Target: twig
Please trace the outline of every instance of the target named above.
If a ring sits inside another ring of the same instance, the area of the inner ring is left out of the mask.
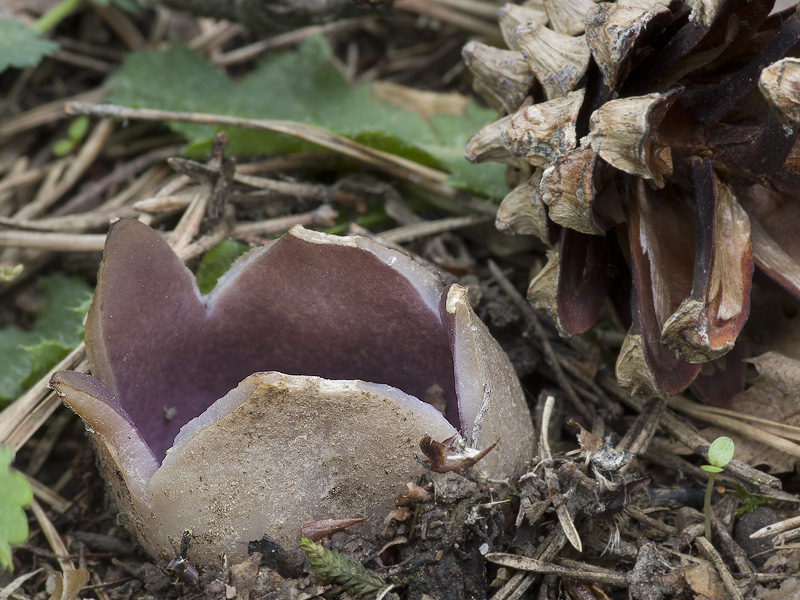
[[[105,240],[105,234],[80,234],[53,232],[16,231],[0,231],[0,246],[12,246],[64,252],[79,252],[102,251]]]
[[[65,100],[61,99],[37,107],[21,114],[15,115],[5,120],[0,123],[0,144],[4,143],[8,138],[52,122],[59,121],[65,118],[64,106]],[[76,95],[66,100],[68,102],[97,102],[106,94],[106,88],[98,88]]]
[[[145,47],[145,39],[131,20],[127,14],[112,4],[105,6],[99,3],[91,3],[90,7],[100,16],[128,47],[133,52],[141,50]]]
[[[648,526],[661,532],[668,537],[675,537],[678,533],[676,528],[651,517],[635,504],[629,504],[623,509],[625,513],[640,522]]]
[[[432,2],[428,0],[395,0],[394,9],[404,10],[415,14],[419,14],[434,18],[450,24],[469,32],[489,37],[497,38],[501,35],[496,22],[496,13],[491,18],[491,22],[465,14],[463,7],[450,7],[442,3]]]
[[[750,535],[750,539],[760,539],[769,537],[792,530],[800,526],[800,516],[796,516],[766,526],[756,531]]]
[[[648,401],[646,408],[639,414],[636,420],[620,442],[615,449],[618,450],[626,450],[638,455],[646,451],[654,436],[664,414],[666,407],[666,403],[663,399],[655,398]],[[633,462],[629,462],[619,469],[619,473],[624,473]]]
[[[737,413],[726,411],[728,414],[717,411],[708,411],[702,406],[679,396],[670,399],[669,406],[692,417],[744,435],[752,439],[795,457],[800,457],[800,445],[764,430],[742,422]],[[727,416],[731,413],[736,416]]]
[[[374,17],[353,19],[341,19],[325,25],[317,25],[300,28],[283,34],[273,36],[219,55],[211,59],[213,63],[220,66],[228,66],[251,60],[270,50],[281,47],[300,43],[312,35],[321,34],[342,33],[363,26],[366,20],[374,20]]]
[[[532,558],[504,553],[490,553],[486,555],[486,560],[507,567],[544,574],[554,574],[562,577],[619,587],[628,587],[628,582],[625,576],[613,571],[583,564],[576,561],[570,561],[570,566],[563,566]]]
[[[247,31],[242,25],[225,21],[215,22],[208,19],[201,19],[201,24],[209,21],[211,25],[187,43],[189,48],[198,52],[203,52],[214,46],[218,46]]]
[[[49,372],[0,413],[0,443],[8,444],[19,450],[47,419],[61,404],[55,393],[49,388],[50,374]],[[77,369],[85,371],[79,364],[85,357],[85,348],[82,341],[78,346],[63,359],[53,370]]]
[[[117,67],[116,65],[96,58],[73,52],[62,49],[52,54],[51,58],[77,67],[104,74],[108,74],[114,71]]]
[[[48,542],[62,571],[75,570],[75,565],[69,557],[69,553],[64,543],[55,527],[35,498],[31,501],[30,508],[37,520],[44,536]]]
[[[68,102],[64,108],[66,113],[72,115],[80,114],[124,120],[177,121],[222,126],[227,126],[264,131],[270,131],[287,134],[314,143],[350,157],[386,172],[388,174],[435,191],[441,190],[447,177],[446,173],[421,165],[410,160],[364,146],[345,137],[310,125],[289,121],[267,120],[255,120],[214,114],[167,111],[151,109],[136,109],[106,104],[90,104],[83,102]]]
[[[695,541],[702,554],[712,563],[722,579],[724,585],[732,600],[745,600],[740,590],[723,560],[712,544],[704,536],[699,536]]]
[[[6,192],[15,188],[38,182],[46,175],[46,168],[34,168],[19,172],[15,171],[10,172],[5,178],[0,181],[0,193]]]
[[[662,420],[661,425],[672,435],[693,451],[707,459],[708,448],[711,443],[694,430],[671,411],[667,409]],[[736,477],[742,485],[749,489],[781,489],[781,481],[777,478],[756,469],[735,459],[726,466],[726,472],[730,475]],[[640,413],[644,408],[644,401],[634,397],[620,388],[611,375],[607,374],[602,377],[602,385],[625,404]]]
[[[61,215],[83,210],[112,187],[125,181],[156,163],[162,162],[181,151],[178,146],[168,146],[153,150],[139,156],[123,165],[91,186],[84,192],[77,194],[61,207],[56,210],[55,214]]]
[[[34,217],[42,213],[54,203],[77,182],[84,173],[94,162],[116,127],[116,123],[111,119],[102,119],[95,127],[76,157],[70,161],[66,172],[52,191],[40,198],[35,202],[22,207],[14,216],[23,219]]]
[[[388,241],[396,243],[401,243],[454,230],[487,222],[491,219],[487,216],[478,215],[476,216],[454,217],[406,225],[382,232],[378,236]]]
[[[495,262],[490,259],[487,263],[493,277],[504,292],[521,311],[527,323],[533,327],[540,344],[546,360],[552,370],[558,384],[563,389],[573,406],[589,424],[594,422],[594,412],[582,402],[577,395],[571,383],[562,370],[561,365],[533,309],[505,276]]]
[[[236,238],[245,238],[253,236],[271,235],[285,231],[296,225],[301,225],[309,227],[332,227],[338,214],[333,208],[328,205],[324,204],[319,207],[307,213],[254,222],[238,223],[233,227],[232,236]]]

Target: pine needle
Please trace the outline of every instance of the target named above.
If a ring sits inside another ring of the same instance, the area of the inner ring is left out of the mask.
[[[325,581],[339,585],[352,596],[359,597],[376,592],[386,587],[385,581],[374,572],[366,568],[357,561],[340,553],[325,549],[321,544],[313,542],[306,538],[301,538],[299,545],[301,549],[305,551],[315,576]]]

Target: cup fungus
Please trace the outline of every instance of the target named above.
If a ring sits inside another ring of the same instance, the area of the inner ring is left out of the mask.
[[[332,236],[296,227],[277,241],[241,257],[207,297],[200,294],[195,279],[158,233],[135,220],[121,220],[111,226],[84,335],[92,376],[72,371],[57,372],[50,382],[68,406],[84,420],[116,507],[142,547],[155,558],[176,552],[184,528],[195,531],[188,558],[202,566],[220,566],[226,553],[232,561],[245,556],[245,543],[268,534],[282,544],[295,545],[303,523],[326,518],[370,517],[361,531],[377,532],[405,482],[425,469],[414,457],[425,434],[442,441],[459,433],[468,453],[501,442],[478,466],[493,476],[509,476],[533,455],[533,427],[521,388],[509,360],[469,306],[464,288],[454,285],[444,288],[436,276],[409,257],[365,238]],[[430,390],[444,391],[443,413],[423,401]]]

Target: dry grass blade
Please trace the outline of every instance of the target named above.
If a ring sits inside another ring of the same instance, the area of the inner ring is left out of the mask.
[[[46,193],[41,195],[34,201],[23,206],[13,217],[22,219],[29,219],[42,213],[53,204],[79,180],[95,161],[106,144],[116,127],[116,123],[111,119],[102,119],[96,126],[76,156],[70,161],[63,175],[53,187]]]
[[[12,117],[0,122],[0,145],[12,137],[24,132],[65,118],[64,107],[65,99],[61,99],[37,107],[26,112]],[[103,87],[78,94],[65,100],[79,102],[97,102],[108,92]]]
[[[781,437],[757,427],[743,423],[738,413],[728,412],[736,416],[735,418],[716,411],[708,411],[701,405],[692,402],[682,397],[677,396],[670,399],[669,405],[686,414],[700,420],[722,427],[749,437],[757,441],[796,457],[800,457],[800,446]]]
[[[45,503],[59,513],[64,513],[70,505],[70,502],[62,496],[32,477],[26,474],[26,478],[31,486],[35,497]]]
[[[50,373],[48,373],[0,413],[0,443],[8,444],[19,450],[61,404],[54,392],[49,388]],[[53,371],[70,369],[85,370],[87,366],[79,364],[85,359],[85,348],[82,341],[78,346],[53,368]]]
[[[428,16],[456,26],[467,31],[496,39],[500,37],[500,31],[496,23],[495,15],[490,16],[491,22],[468,15],[464,9],[464,6],[450,7],[441,2],[433,2],[422,0],[397,0],[394,4],[394,8],[417,14]],[[470,6],[484,3],[471,3]]]
[[[552,460],[553,456],[549,443],[549,435],[548,435],[551,417],[555,403],[555,399],[552,395],[548,395],[545,400],[542,412],[541,427],[539,444],[540,460]]]
[[[265,236],[287,231],[295,225],[301,225],[307,227],[332,227],[338,214],[334,209],[327,204],[323,204],[317,208],[306,213],[251,222],[239,223],[234,226],[232,232],[234,237],[246,238],[252,236]]]
[[[69,557],[69,553],[64,543],[55,527],[35,498],[31,503],[30,508],[38,522],[43,534],[55,555],[62,571],[66,571],[75,570],[75,565]]]
[[[487,264],[493,277],[502,289],[521,311],[526,320],[533,328],[540,343],[548,365],[553,371],[559,386],[563,389],[570,401],[585,419],[587,423],[594,423],[594,412],[579,399],[570,380],[566,377],[559,360],[545,333],[544,329],[530,304],[521,295],[500,269],[494,261],[489,260]]]
[[[423,237],[431,236],[465,227],[476,225],[490,221],[491,218],[487,216],[469,216],[465,217],[454,217],[406,225],[379,233],[379,237],[385,240],[396,243],[401,243],[408,242]]]
[[[507,567],[544,574],[552,574],[568,578],[620,587],[628,587],[628,582],[624,576],[614,571],[595,567],[578,563],[582,568],[576,566],[576,561],[571,561],[571,567],[561,566],[533,558],[503,553],[490,553],[485,556],[488,561]]]
[[[569,508],[563,498],[560,494],[554,494],[553,505],[556,510],[556,514],[564,534],[572,546],[579,552],[583,552],[583,544]],[[545,468],[545,479],[549,488],[553,490],[559,491],[559,481],[553,469]]]
[[[442,190],[448,174],[394,155],[370,148],[339,135],[314,126],[288,121],[254,120],[221,115],[167,111],[148,109],[134,109],[113,105],[95,105],[82,102],[69,102],[63,107],[68,115],[86,115],[119,119],[161,121],[174,121],[240,127],[249,129],[284,133],[319,145],[359,161],[400,179],[421,185],[427,189],[438,192]]]
[[[734,459],[726,466],[726,472],[737,479],[746,489],[766,491],[781,489],[782,485],[780,479],[758,470],[751,466]],[[707,452],[711,443],[667,408],[664,414],[661,424],[669,433],[689,448],[708,459]],[[607,375],[602,378],[602,385],[623,403],[638,412],[642,412],[645,407],[645,401],[632,396],[627,392],[621,389],[613,377]]]
[[[79,234],[55,232],[11,231],[0,231],[0,246],[11,246],[63,252],[95,252],[102,251],[105,241],[105,234]]]
[[[670,400],[670,404],[675,403],[676,409],[681,405],[691,406],[694,409],[701,410],[710,415],[717,415],[726,416],[735,419],[755,423],[762,426],[765,431],[771,431],[776,435],[797,441],[800,441],[800,427],[789,425],[771,420],[744,413],[709,405],[701,405],[679,396],[675,396]]]
[[[0,590],[0,600],[4,600],[12,596],[13,593],[27,580],[39,574],[43,568],[39,568],[28,573],[19,576]],[[15,598],[19,596],[14,595]]]
[[[700,550],[713,565],[719,574],[727,591],[728,591],[732,600],[744,600],[742,593],[736,583],[722,558],[711,543],[704,537],[700,536],[695,540]]]

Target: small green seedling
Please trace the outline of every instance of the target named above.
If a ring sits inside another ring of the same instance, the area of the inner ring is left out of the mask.
[[[67,130],[67,138],[58,139],[53,146],[52,151],[54,156],[60,157],[69,154],[85,136],[89,127],[89,119],[85,116],[79,116],[70,123]]]
[[[0,445],[0,569],[12,570],[13,566],[11,551],[11,545],[20,544],[26,541],[28,536],[28,522],[23,507],[28,505],[33,497],[31,488],[26,478],[20,473],[9,468],[16,452],[12,447]]]
[[[711,541],[711,499],[714,481],[717,474],[723,471],[723,468],[732,460],[734,453],[734,442],[729,437],[723,436],[713,441],[709,448],[708,457],[710,464],[701,466],[702,469],[710,473],[705,496],[704,508],[705,516],[705,536],[710,543]]]

